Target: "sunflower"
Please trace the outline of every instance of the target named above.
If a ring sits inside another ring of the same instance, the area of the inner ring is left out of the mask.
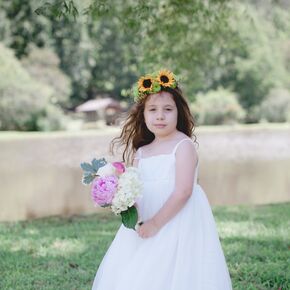
[[[148,76],[141,77],[138,81],[138,88],[139,92],[143,93],[150,92],[153,86],[154,80],[151,76],[147,75]]]
[[[160,70],[157,76],[157,81],[164,87],[174,87],[175,85],[175,79],[173,73],[168,70]]]

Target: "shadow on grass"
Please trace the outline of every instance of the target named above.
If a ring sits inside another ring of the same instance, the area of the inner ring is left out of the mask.
[[[95,263],[87,257],[92,253],[82,253],[79,255],[73,255],[69,257],[58,257],[46,256],[44,257],[36,256],[31,252],[21,250],[13,252],[5,250],[7,251],[0,251],[1,264],[1,272],[0,289],[26,290],[35,289],[51,290],[54,289],[91,289],[92,284],[96,267],[96,263]],[[98,258],[100,260],[101,253]]]

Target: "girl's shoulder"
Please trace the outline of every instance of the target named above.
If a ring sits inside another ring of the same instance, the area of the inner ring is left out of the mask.
[[[175,144],[174,149],[173,148],[174,154],[177,150],[179,151],[188,150],[192,151],[196,151],[196,147],[194,141],[189,137],[185,135],[184,137],[177,140],[176,140]]]
[[[181,163],[186,163],[190,160],[192,160],[194,165],[199,163],[199,159],[197,150],[195,142],[190,138],[187,136],[187,137],[182,139],[176,144],[174,149],[173,152],[176,156],[177,160],[181,160]]]
[[[179,145],[184,143],[185,144],[190,144],[190,145],[194,144],[194,141],[188,136],[182,132],[178,132],[180,133],[175,140],[173,140],[172,144],[176,146],[174,147],[179,147]]]

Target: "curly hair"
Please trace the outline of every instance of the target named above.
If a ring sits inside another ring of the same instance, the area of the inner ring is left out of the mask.
[[[134,104],[129,113],[126,119],[121,132],[120,136],[115,138],[111,142],[110,151],[114,154],[114,148],[117,144],[120,146],[125,146],[122,156],[124,163],[132,164],[133,159],[133,155],[137,150],[140,146],[146,145],[152,142],[155,137],[153,133],[149,131],[145,123],[144,114],[145,104],[148,96],[139,100]],[[170,93],[172,95],[176,105],[178,113],[177,124],[176,128],[191,138],[194,138],[194,142],[199,143],[195,140],[197,139],[193,133],[195,128],[193,116],[192,116],[187,102],[182,93],[181,89],[177,87],[175,88],[166,87],[162,87],[161,91]]]

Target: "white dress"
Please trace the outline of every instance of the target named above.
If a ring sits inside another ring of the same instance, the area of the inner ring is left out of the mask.
[[[136,232],[121,225],[112,243],[102,261],[95,277],[92,290],[225,290],[232,289],[229,273],[219,239],[211,209],[206,196],[201,186],[197,184],[198,168],[197,164],[192,195],[185,205],[155,236],[145,239],[140,238]],[[174,189],[175,177],[175,153],[180,143],[187,140],[192,142],[188,137],[177,143],[171,154],[162,154],[144,158],[140,155],[138,166],[143,184],[143,195],[138,202],[140,216],[144,221],[151,218],[164,204]]]

